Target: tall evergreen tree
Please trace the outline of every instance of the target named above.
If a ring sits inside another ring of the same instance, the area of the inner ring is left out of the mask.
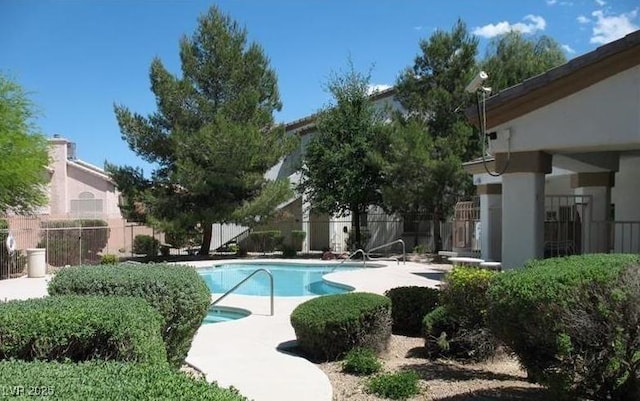
[[[361,231],[361,217],[370,205],[380,205],[382,201],[380,189],[382,184],[381,168],[377,152],[381,149],[381,141],[385,136],[381,134],[385,128],[383,113],[375,108],[369,94],[370,77],[356,71],[351,63],[350,69],[342,75],[334,75],[329,81],[327,87],[333,98],[333,103],[319,112],[316,122],[317,133],[310,141],[303,155],[302,180],[299,189],[304,192],[315,211],[339,215],[351,214],[356,247],[360,248],[364,246]]]
[[[542,36],[536,39],[528,39],[519,32],[513,31],[494,38],[490,44],[484,59],[481,63],[481,68],[487,72],[489,76],[488,84],[494,93],[520,83],[525,80],[566,62],[566,57],[559,43],[547,36]]]
[[[49,163],[48,154],[48,142],[45,137],[37,133],[32,123],[34,112],[33,105],[20,85],[6,77],[0,74],[0,155],[0,214],[10,212],[25,214],[34,212],[37,207],[45,205],[47,201],[45,186],[47,182],[47,174],[46,169]]]
[[[438,224],[450,215],[457,200],[469,195],[473,188],[471,178],[462,171],[462,162],[479,156],[479,141],[461,110],[470,104],[471,97],[463,90],[477,69],[475,60],[478,40],[469,34],[465,24],[459,19],[450,32],[437,31],[429,39],[420,41],[421,54],[416,57],[413,67],[407,69],[397,81],[398,99],[406,110],[405,114],[396,118],[411,120],[410,130],[397,130],[395,141],[397,147],[409,149],[414,144],[424,143],[429,145],[428,150],[412,157],[419,157],[424,165],[424,173],[416,176],[412,174],[404,175],[398,171],[388,170],[387,186],[403,192],[413,201],[406,205],[401,198],[389,196],[390,190],[386,191],[385,204],[388,209],[403,212],[407,209],[424,210],[431,216],[435,226],[434,239],[436,250],[442,249],[442,241]],[[416,123],[422,130],[421,134],[430,137],[419,141],[416,137]]]
[[[257,43],[247,43],[247,31],[213,6],[206,14],[200,17],[194,34],[180,40],[181,77],[171,74],[159,59],[153,59],[150,70],[151,89],[156,98],[157,111],[146,117],[132,112],[120,104],[114,107],[123,138],[138,155],[157,166],[148,180],[139,170],[128,167],[107,166],[109,171],[123,193],[126,203],[123,210],[134,216],[173,229],[201,225],[204,233],[200,253],[208,255],[211,238],[211,223],[241,221],[244,217],[237,210],[254,210],[249,205],[256,201],[264,211],[266,204],[274,208],[292,194],[287,191],[264,190],[272,184],[282,188],[281,183],[270,183],[264,179],[264,173],[292,148],[283,128],[274,124],[273,112],[281,108],[276,77],[262,48]]]

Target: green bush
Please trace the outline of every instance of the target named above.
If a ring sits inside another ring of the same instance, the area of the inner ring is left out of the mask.
[[[426,315],[423,321],[423,331],[425,338],[425,346],[427,353],[430,358],[444,357],[462,360],[482,360],[491,356],[495,351],[495,341],[486,327],[481,327],[468,329],[461,326],[460,322],[455,315],[451,313],[447,306],[443,305],[436,308],[431,312]]]
[[[249,234],[249,241],[253,249],[260,252],[264,253],[269,252],[273,252],[281,240],[281,231],[277,230],[272,230],[268,231],[254,231]]]
[[[285,258],[295,258],[297,254],[297,250],[293,247],[290,245],[284,244],[283,247],[282,252],[282,256]]]
[[[425,346],[431,356],[446,356],[458,359],[484,360],[493,356],[497,347],[498,342],[489,330],[487,321],[488,299],[487,292],[492,279],[497,273],[489,270],[466,267],[456,267],[445,276],[441,294],[441,302],[442,308],[437,309],[425,318],[424,325]]]
[[[425,315],[430,312],[438,305],[439,301],[440,291],[436,289],[425,287],[412,286],[410,287],[399,287],[388,290],[385,295],[391,299],[392,308],[393,330],[394,334],[400,334],[414,336],[421,336],[422,321]]]
[[[320,360],[334,360],[340,357],[350,350],[357,347],[367,347],[379,352],[386,349],[391,333],[391,301],[385,296],[368,293],[350,293],[344,294],[328,295],[312,299],[301,304],[292,312],[290,319],[296,335],[298,345],[302,351],[312,358]]]
[[[420,392],[419,385],[419,377],[417,373],[413,371],[403,371],[401,372],[380,374],[369,379],[367,383],[367,390],[372,393],[384,398],[399,400],[404,400],[416,395]]]
[[[174,248],[191,248],[197,246],[202,236],[198,229],[194,228],[189,229],[167,229],[164,236],[165,242]]]
[[[530,378],[550,387],[558,398],[593,397],[597,399],[630,400],[640,398],[640,386],[638,382],[640,307],[640,283],[636,266],[640,261],[640,255],[584,255],[533,261],[521,269],[504,273],[497,276],[490,288],[489,324],[495,335],[511,348],[527,371]]]
[[[50,282],[48,290],[50,295],[79,294],[134,296],[143,298],[164,317],[162,336],[165,343],[168,359],[172,365],[178,366],[184,361],[195,333],[207,313],[211,295],[207,286],[195,269],[189,266],[158,264],[133,265],[129,264],[120,264],[97,267],[85,266],[72,267],[58,272]]]
[[[422,244],[418,244],[413,248],[413,252],[421,255],[425,254],[427,250],[426,245]]]
[[[160,248],[160,242],[152,236],[146,235],[136,235],[133,242],[132,250],[134,254],[144,255],[149,258],[157,256]]]
[[[40,239],[37,248],[47,248],[47,260],[50,265],[57,266],[88,264],[96,264],[100,262],[100,253],[107,246],[110,230],[106,221],[95,219],[80,219],[78,220],[54,220],[42,222]]]
[[[193,401],[247,401],[235,389],[223,389],[202,379],[196,380],[181,372],[173,371],[165,365],[147,365],[110,361],[96,361],[77,363],[0,361],[0,380],[5,396],[10,396],[12,400],[23,401],[43,398],[48,400],[81,401],[109,401],[113,400],[132,401],[176,400]]]
[[[142,299],[130,297],[108,297],[63,296],[9,302],[0,304],[0,359],[41,360],[64,360],[81,361],[95,359],[131,361],[167,364],[166,351],[160,335],[162,320],[161,316]]]
[[[105,254],[101,256],[101,259],[100,264],[114,264],[118,263],[118,258],[116,255],[112,254]]]
[[[292,230],[291,233],[291,244],[296,251],[301,251],[303,243],[306,237],[306,232],[302,230]]]
[[[370,375],[379,372],[382,368],[382,364],[378,359],[376,353],[372,349],[366,348],[354,348],[347,353],[342,364],[342,368],[343,372],[359,375]]]

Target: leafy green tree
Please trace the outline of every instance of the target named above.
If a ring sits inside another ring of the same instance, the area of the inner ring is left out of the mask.
[[[281,108],[277,86],[277,77],[259,44],[247,42],[247,31],[213,6],[205,15],[201,16],[194,34],[180,40],[181,77],[170,74],[159,59],[153,59],[150,70],[151,89],[156,98],[157,111],[146,117],[130,111],[125,106],[115,105],[115,112],[123,138],[138,155],[157,166],[148,180],[137,168],[108,166],[108,170],[125,197],[124,211],[135,217],[161,226],[165,223],[173,228],[201,226],[204,231],[200,254],[209,254],[212,222],[233,222],[244,219],[237,211],[258,200],[264,205],[263,191],[276,192],[267,188],[274,184],[264,178],[264,173],[292,148],[283,127],[274,125],[273,112]],[[269,205],[274,206],[286,200],[293,193],[280,190],[277,199],[269,197]]]
[[[47,204],[48,199],[45,190],[45,186],[48,180],[47,167],[49,163],[48,148],[48,140],[37,132],[31,120],[34,116],[34,107],[21,86],[0,73],[0,155],[0,213],[5,213],[9,211],[22,214],[32,213],[36,208]]]
[[[402,166],[387,165],[387,179],[385,195],[385,207],[393,211],[408,212],[414,210],[425,211],[431,216],[434,223],[434,237],[436,250],[442,249],[442,241],[438,224],[450,215],[457,200],[469,195],[473,188],[470,177],[462,170],[462,162],[478,156],[480,145],[477,137],[461,111],[470,104],[471,96],[463,91],[469,80],[477,71],[475,59],[477,51],[477,39],[470,35],[465,24],[459,19],[450,32],[436,31],[429,39],[420,41],[421,54],[416,57],[413,67],[406,69],[397,82],[398,99],[406,111],[403,116],[397,115],[395,125],[400,124],[401,129],[396,129],[394,137],[395,157],[391,161],[396,164],[410,161],[420,173],[409,171]],[[394,196],[394,191],[400,191],[404,196]],[[407,152],[404,157],[400,152]],[[418,149],[413,146],[423,147]]]
[[[302,160],[302,178],[299,189],[305,193],[315,211],[343,216],[351,213],[356,247],[363,247],[360,225],[361,216],[370,205],[381,205],[382,198],[380,189],[383,181],[378,151],[382,148],[383,132],[386,128],[384,122],[384,113],[380,110],[376,109],[369,95],[369,76],[356,71],[350,62],[350,69],[344,74],[334,74],[329,80],[327,87],[333,98],[333,103],[319,112],[316,121],[317,132],[305,149]]]
[[[566,62],[566,57],[559,43],[547,36],[542,36],[536,39],[528,39],[519,32],[512,31],[493,39],[489,46],[484,59],[481,63],[481,68],[487,72],[489,76],[488,82],[494,93],[520,83],[525,80]]]

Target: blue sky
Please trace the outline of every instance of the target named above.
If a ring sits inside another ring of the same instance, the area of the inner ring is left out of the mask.
[[[365,71],[371,67],[372,85],[393,85],[400,71],[411,65],[419,50],[419,40],[428,38],[436,29],[449,30],[459,16],[480,39],[480,56],[491,37],[513,29],[532,35],[548,34],[563,45],[569,59],[575,57],[637,29],[640,24],[640,4],[635,0],[445,0],[223,0],[217,1],[173,0],[0,0],[0,71],[12,77],[28,91],[41,113],[35,123],[46,137],[58,133],[77,143],[78,157],[99,166],[106,162],[140,166],[148,173],[149,167],[128,149],[121,136],[113,111],[113,102],[128,106],[131,110],[145,114],[155,110],[155,100],[149,89],[148,71],[152,58],[158,55],[172,72],[179,73],[178,38],[194,31],[198,17],[214,4],[246,27],[251,40],[261,43],[277,73],[283,109],[275,117],[278,122],[289,122],[313,113],[330,100],[324,86],[330,73],[344,69],[350,56],[358,70]]]

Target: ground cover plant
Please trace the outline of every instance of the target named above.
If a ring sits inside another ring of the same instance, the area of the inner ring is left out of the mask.
[[[66,268],[56,274],[51,281],[48,288],[49,294],[54,296],[67,294],[135,296],[145,299],[163,318],[161,334],[164,341],[169,362],[176,367],[180,366],[187,354],[196,331],[200,326],[210,303],[210,292],[203,280],[192,267],[179,265],[157,264],[134,265],[130,264],[114,264],[116,265],[82,266]]]
[[[490,289],[489,323],[493,332],[516,354],[532,379],[549,387],[554,393],[555,399],[573,399],[581,397],[589,399],[634,400],[640,398],[640,381],[638,377],[640,365],[640,267],[640,255],[583,255],[529,262],[524,268],[497,276]]]
[[[313,359],[324,360],[335,360],[354,348],[359,347],[368,347],[378,352],[385,349],[391,334],[391,301],[385,296],[369,293],[350,293],[323,296],[309,300],[299,305],[291,314],[290,321],[295,331],[298,345],[302,352]]]
[[[390,373],[385,373],[371,377],[367,383],[367,390],[372,393],[382,397],[397,400],[401,400],[406,399],[419,393],[419,375],[411,370],[405,371]]]
[[[351,350],[346,354],[342,366],[343,372],[359,375],[368,375],[379,372],[382,368],[382,364],[378,358],[374,350],[367,348],[362,348],[358,347]]]
[[[162,324],[162,317],[142,299],[127,297],[60,296],[0,303],[0,359],[41,360],[62,360],[81,361],[96,359],[130,361],[167,364],[166,351],[160,335]]]

